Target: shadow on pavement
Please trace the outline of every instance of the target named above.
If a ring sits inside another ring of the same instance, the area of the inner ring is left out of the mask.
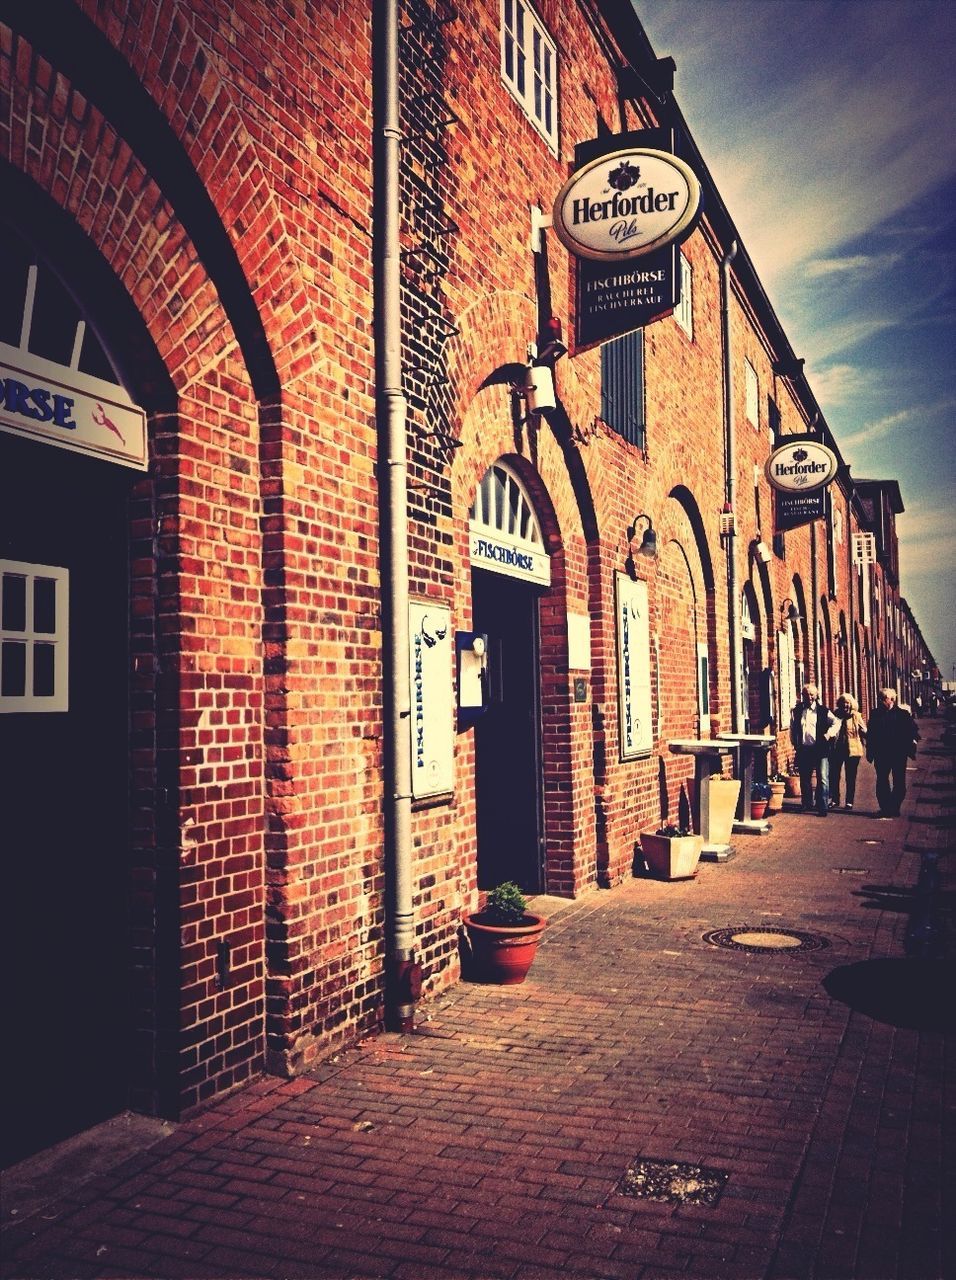
[[[879,1022],[896,1027],[926,1031],[949,1032],[956,1030],[956,1004],[953,1000],[956,966],[946,961],[917,958],[883,958],[837,967],[824,979],[822,985],[832,998]]]

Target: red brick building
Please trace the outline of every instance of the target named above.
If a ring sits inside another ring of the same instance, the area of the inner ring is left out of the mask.
[[[565,897],[607,888],[631,875],[640,829],[677,814],[693,768],[668,742],[746,728],[776,735],[769,766],[786,765],[788,706],[804,678],[817,678],[829,699],[849,687],[866,707],[880,683],[898,684],[907,701],[931,658],[900,600],[893,517],[903,506],[894,481],[854,481],[841,461],[822,520],[779,534],[764,463],[779,440],[805,433],[840,452],[671,93],[669,73],[627,7],[605,0],[403,1],[393,28],[390,6],[149,1],[119,7],[57,0],[1,6],[5,296],[2,311],[3,745],[8,759],[6,987],[19,1099],[9,1159],[126,1107],[175,1116],[265,1070],[296,1073],[384,1018],[407,1021],[421,972],[426,995],[457,979],[459,914],[498,878]],[[683,246],[681,305],[639,333],[581,351],[574,346],[576,262],[545,222],[581,142],[671,125],[705,190],[705,214]],[[532,359],[554,377],[554,410],[538,414],[524,387]],[[75,1089],[57,1088],[66,1055]]]

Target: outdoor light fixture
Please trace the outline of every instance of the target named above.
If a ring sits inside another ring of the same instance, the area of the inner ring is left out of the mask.
[[[756,555],[760,562],[765,564],[770,562],[773,558],[773,554],[768,545],[759,538],[753,544],[753,548]]]
[[[556,401],[553,374],[547,366],[532,364],[527,368],[524,386],[524,396],[529,414],[541,414],[546,415],[556,410]]]
[[[629,557],[634,553],[630,545],[636,536],[638,524],[641,520],[647,520],[647,527],[644,531],[637,554],[653,560],[658,555],[657,536],[652,524],[651,518],[643,513],[634,517],[628,529]]]
[[[800,620],[800,613],[792,598],[788,598],[780,605],[780,611],[783,618],[792,622]]]
[[[536,344],[529,343],[527,349],[527,364],[519,382],[512,383],[511,390],[515,400],[525,400],[528,418],[532,415],[549,415],[556,411],[557,405],[553,373],[549,365],[540,363]],[[557,358],[557,352],[551,352],[551,359]]]

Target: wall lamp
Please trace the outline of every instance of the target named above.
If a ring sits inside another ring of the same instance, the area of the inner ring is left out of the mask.
[[[752,543],[754,553],[759,561],[765,564],[771,562],[773,558],[773,553],[766,543],[759,537]]]
[[[801,617],[800,613],[792,598],[788,598],[781,603],[780,610],[782,619],[794,622],[799,621]]]
[[[640,545],[636,553],[649,559],[656,559],[658,554],[657,536],[652,524],[651,518],[644,513],[635,516],[627,531],[629,548],[628,553],[629,566],[633,566],[633,557],[634,553],[632,544],[637,534],[639,521],[647,520],[647,527],[643,533]]]
[[[527,350],[527,363],[523,370],[520,381],[511,385],[512,394],[516,401],[524,400],[527,416],[540,415],[548,416],[556,410],[557,404],[553,372],[548,364],[539,363],[539,357],[536,344],[529,342]],[[551,351],[548,356],[552,360],[557,358],[556,351]]]

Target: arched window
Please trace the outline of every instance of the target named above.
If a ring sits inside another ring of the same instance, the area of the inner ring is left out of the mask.
[[[518,475],[506,463],[498,462],[487,471],[480,484],[469,517],[472,566],[548,585],[550,581],[550,558],[545,550],[539,522],[529,495]]]
[[[0,365],[3,391],[0,397],[0,429],[70,451],[89,454],[138,469],[146,468],[146,418],[127,393],[105,349],[74,297],[24,238],[11,228],[4,228],[4,287],[0,292]]]

